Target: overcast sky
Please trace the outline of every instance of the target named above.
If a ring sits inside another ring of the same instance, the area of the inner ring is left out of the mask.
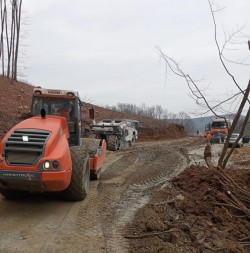
[[[228,77],[219,62],[214,39],[214,29],[212,19],[207,0],[177,0],[173,1],[167,0],[72,0],[24,0],[23,6],[25,22],[29,24],[23,26],[24,37],[22,50],[26,55],[22,63],[25,67],[25,78],[29,83],[47,88],[78,90],[82,99],[101,106],[110,105],[115,105],[119,102],[140,105],[144,103],[149,106],[159,105],[173,113],[183,111],[190,113],[198,110],[194,100],[189,97],[189,91],[184,80],[171,75],[166,78],[164,61],[160,57],[155,47],[160,47],[164,52],[175,59],[186,72],[196,79],[204,79],[200,84],[202,88],[207,87],[207,96],[212,99],[221,100],[225,94],[231,94],[236,91],[232,82]],[[234,45],[231,49],[227,55],[232,60],[250,60],[250,52],[246,44],[250,36],[250,0],[218,0],[219,5],[226,8],[221,12],[216,14],[220,43],[224,40],[223,30],[230,33],[245,25],[244,32],[247,36],[242,40],[246,43]],[[246,66],[228,65],[230,69],[243,89],[249,81],[250,66]]]

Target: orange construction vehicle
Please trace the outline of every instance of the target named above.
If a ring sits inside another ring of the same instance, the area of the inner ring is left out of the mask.
[[[33,92],[31,111],[31,117],[19,123],[8,132],[0,143],[0,193],[7,198],[11,198],[19,196],[22,192],[61,192],[64,198],[73,201],[83,200],[86,196],[89,189],[89,182],[90,178],[97,179],[106,155],[106,140],[82,138],[81,100],[77,92],[71,91],[35,88]]]
[[[205,137],[206,137],[208,132],[210,132],[212,135],[217,132],[222,133],[226,135],[228,134],[229,128],[230,128],[232,124],[232,120],[228,119],[220,118],[214,118],[210,123],[205,126],[204,138]]]

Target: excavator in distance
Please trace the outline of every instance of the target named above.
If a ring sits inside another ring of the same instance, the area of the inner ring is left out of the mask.
[[[0,147],[0,193],[6,198],[15,198],[26,192],[60,192],[64,198],[70,201],[80,201],[85,198],[89,189],[89,183],[90,179],[98,179],[100,171],[103,165],[106,155],[106,143],[105,139],[96,139],[84,138],[82,135],[82,118],[81,109],[82,103],[77,92],[65,90],[44,89],[40,88],[34,88],[33,93],[31,109],[31,117],[15,125],[5,136],[1,142]]]

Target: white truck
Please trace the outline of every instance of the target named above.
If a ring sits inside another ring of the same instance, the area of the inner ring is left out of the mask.
[[[94,124],[90,125],[90,131],[86,134],[92,135],[96,135],[92,137],[98,138],[101,137],[105,139],[107,143],[107,149],[112,151],[121,150],[129,147],[133,147],[135,145],[136,139],[138,139],[139,126],[139,122],[135,120],[127,119],[104,119],[96,124]]]

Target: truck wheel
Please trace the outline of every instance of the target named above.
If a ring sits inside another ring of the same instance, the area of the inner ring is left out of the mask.
[[[130,145],[130,141],[125,141],[124,149],[128,149],[129,148],[131,144]]]
[[[107,149],[109,150],[116,151],[118,148],[118,140],[117,136],[113,135],[109,135],[107,139]]]
[[[96,134],[92,132],[88,132],[86,133],[85,133],[84,137],[94,139],[96,138]]]
[[[131,148],[132,147],[135,145],[135,135],[133,135],[132,139],[129,143]]]
[[[79,201],[83,200],[86,196],[89,189],[90,173],[89,160],[89,156],[84,146],[74,146],[70,148],[71,153],[72,165],[72,172],[71,181],[69,186],[64,192],[64,198],[70,201]]]
[[[81,138],[82,144],[86,149],[88,153],[91,158],[96,154],[98,149],[100,145],[101,140],[99,139],[83,138],[82,139]]]

